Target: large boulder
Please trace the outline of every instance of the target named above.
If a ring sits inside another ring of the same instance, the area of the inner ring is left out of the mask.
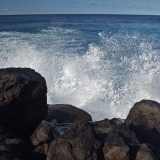
[[[46,82],[45,80],[40,74],[29,68],[9,68],[5,69],[0,69],[0,127],[4,127],[9,130],[9,131],[18,133],[18,135],[23,136],[28,136],[32,134],[32,133],[38,125],[44,118],[46,115],[48,110],[47,101],[47,96],[46,98],[47,91]]]
[[[56,119],[58,123],[71,122],[79,121],[80,120],[85,119],[87,121],[92,121],[92,118],[90,114],[89,114],[85,111],[74,106],[66,104],[56,104],[54,105],[49,105],[48,115],[47,115],[45,119],[50,122],[51,122]]]
[[[125,121],[125,122],[135,133],[141,144],[142,143],[149,143],[155,146],[160,146],[160,104],[154,101],[148,100],[142,100],[142,101],[135,103],[135,104],[131,109]]]

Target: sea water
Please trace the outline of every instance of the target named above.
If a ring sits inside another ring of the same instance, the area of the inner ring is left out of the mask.
[[[46,80],[48,89],[47,98],[48,104],[57,104],[61,103],[70,104],[83,109],[90,113],[94,120],[117,117],[118,118],[126,118],[127,114],[134,103],[143,99],[150,99],[160,102],[160,16],[117,15],[17,15],[13,16],[0,16],[0,68],[13,67],[29,67],[40,73]]]

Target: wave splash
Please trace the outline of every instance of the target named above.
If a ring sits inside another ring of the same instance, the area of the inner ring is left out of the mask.
[[[88,46],[87,50],[80,54],[75,52],[75,49],[69,48],[66,49],[65,43],[67,39],[61,39],[53,34],[51,39],[48,39],[46,35],[40,34],[35,35],[21,34],[21,35],[14,33],[1,32],[0,37],[4,37],[0,45],[4,47],[0,51],[0,68],[11,67],[29,67],[34,69],[43,75],[47,81],[48,91],[47,95],[49,104],[64,103],[74,105],[83,109],[90,113],[95,121],[105,118],[111,118],[116,117],[125,118],[133,104],[138,101],[144,99],[151,99],[156,101],[160,101],[160,66],[159,68],[160,55],[159,50],[155,49],[154,45],[151,41],[138,34],[130,34],[125,33],[108,35],[100,31],[99,36],[101,40],[100,44],[90,43]],[[54,42],[50,40],[54,38]],[[56,44],[63,44],[64,45],[58,45]]]

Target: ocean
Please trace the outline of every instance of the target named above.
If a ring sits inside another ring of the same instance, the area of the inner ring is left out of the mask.
[[[94,120],[100,120],[106,118],[126,118],[131,107],[137,102],[143,99],[151,99],[160,102],[160,16],[123,15],[66,15],[24,15],[0,16],[0,68],[13,67],[29,67],[34,69],[42,75],[46,80],[48,89],[47,98],[48,104],[71,104],[84,110],[91,114]]]

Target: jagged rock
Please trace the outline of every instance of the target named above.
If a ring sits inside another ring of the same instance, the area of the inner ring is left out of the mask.
[[[53,143],[53,141],[57,140],[60,135],[64,134],[70,125],[73,125],[71,124],[53,124],[48,122],[44,120],[43,120],[32,135],[30,139],[31,139],[33,146],[35,146],[36,147],[31,154],[31,156],[33,159],[33,160],[37,159],[42,160],[46,160],[47,154],[50,147],[50,143]]]
[[[56,137],[57,139],[58,134],[48,122],[44,121],[42,121],[35,131],[31,136],[30,138],[33,146],[35,146],[34,150],[30,153],[30,159],[33,160],[37,160],[35,159],[42,160],[46,160],[47,155],[51,141],[53,141]]]
[[[151,148],[150,150],[151,145],[147,144],[143,143],[145,144],[140,144],[139,147],[139,149],[137,153],[136,158],[135,160],[143,160],[141,159],[146,160],[159,160],[160,156],[159,159],[153,152]]]
[[[105,160],[130,160],[129,150],[129,146],[125,144],[122,138],[118,137],[117,137],[116,141],[114,138],[113,142],[108,142],[108,141],[104,143],[103,151]],[[113,143],[117,143],[117,145],[115,144]]]
[[[31,139],[33,146],[38,146],[38,145],[47,143],[53,140],[57,137],[59,136],[58,132],[55,131],[52,125],[48,123],[49,122],[43,120],[39,125],[33,134],[32,134],[30,139]]]
[[[113,128],[110,124],[110,121],[107,119],[103,119],[105,120],[95,122],[93,123],[94,127],[95,135],[96,135],[96,139],[98,139],[103,145],[105,143],[105,139],[107,135],[113,132]]]
[[[46,101],[46,95],[47,91],[45,79],[33,70],[28,68],[11,68],[7,69],[0,69],[0,160],[25,160],[29,159],[33,160],[37,159],[42,160],[119,160],[141,160],[139,159],[148,160],[160,160],[160,104],[154,101],[144,100],[139,102],[134,105],[124,123],[122,119],[115,118],[111,120],[106,119],[98,122],[87,122],[92,120],[90,115],[86,112],[71,105],[50,105],[49,114],[46,116],[48,108]],[[51,123],[44,121],[45,116]],[[32,143],[26,138],[29,138],[32,133],[31,139]],[[21,138],[25,136],[25,140]]]
[[[130,146],[138,143],[138,141],[133,131],[130,130],[126,125],[122,123],[118,123],[112,120],[110,120],[106,119],[101,121],[95,122],[93,123],[96,136],[96,140],[97,139],[102,142],[103,147],[104,160],[129,160],[131,159],[131,155]]]
[[[46,160],[47,155],[50,145],[50,144],[45,143],[47,144],[42,144],[38,146],[31,152],[30,159],[33,160]]]
[[[160,152],[159,148],[157,148],[149,144],[147,144],[143,143],[145,144],[138,144],[131,147],[132,152],[134,152],[134,156],[131,158],[134,160],[159,160],[160,158]]]
[[[101,142],[96,140],[94,137],[93,129],[92,125],[88,122],[82,120],[75,123],[74,124],[74,125],[70,127],[68,131],[51,144],[51,146],[47,155],[47,160],[102,160],[100,155]]]
[[[125,121],[125,122],[135,133],[140,143],[149,143],[155,146],[160,146],[160,104],[154,101],[148,100],[142,100],[142,101],[135,103],[135,104],[131,109]]]
[[[45,119],[50,122],[55,119],[57,119],[57,122],[60,123],[69,122],[73,122],[78,121],[84,119],[87,121],[92,121],[91,115],[87,113],[87,112],[83,110],[78,108],[71,105],[63,104],[56,104],[54,105],[49,105],[48,115],[47,115]]]
[[[131,143],[139,143],[139,142],[136,137],[135,133],[131,130],[130,130],[126,124],[120,123],[122,124],[113,123],[113,120],[105,119],[104,120],[98,121],[93,123],[95,132],[96,134],[96,138],[102,142],[102,143],[106,142],[106,137],[107,137],[116,133],[118,133],[119,136],[127,140],[126,141],[126,142]]]
[[[0,127],[4,127],[13,132],[15,132],[19,134],[19,136],[25,137],[26,136],[31,135],[40,122],[43,120],[47,113],[48,108],[47,103],[46,92],[47,94],[47,89],[45,80],[40,74],[29,68],[9,68],[5,69],[0,69]]]

